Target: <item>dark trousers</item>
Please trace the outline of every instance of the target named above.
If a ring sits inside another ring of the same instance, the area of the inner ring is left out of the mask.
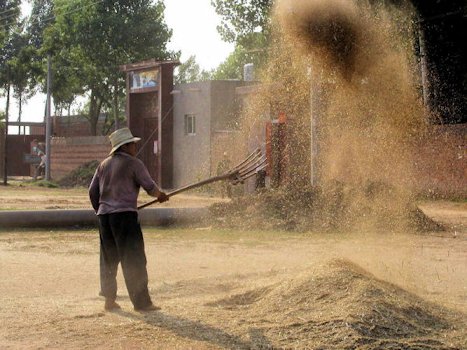
[[[113,214],[99,215],[100,231],[100,272],[101,292],[106,298],[115,300],[117,293],[117,282],[116,278],[118,265],[120,262],[129,296],[135,308],[141,308],[151,304],[148,288],[148,276],[146,266],[147,261],[145,256],[143,236],[138,220],[138,216],[136,212],[122,212]]]

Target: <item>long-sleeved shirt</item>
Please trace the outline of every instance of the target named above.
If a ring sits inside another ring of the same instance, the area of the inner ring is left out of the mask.
[[[126,153],[122,152],[117,152],[104,160],[97,168],[90,185],[89,190],[89,194],[92,205],[98,216],[100,215],[128,211],[137,211],[137,197],[141,186],[150,195],[157,196],[161,190],[151,177],[146,167],[141,160]]]

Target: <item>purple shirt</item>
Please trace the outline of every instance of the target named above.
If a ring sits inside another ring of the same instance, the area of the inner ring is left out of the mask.
[[[98,216],[100,215],[128,211],[137,211],[137,200],[140,186],[150,195],[157,195],[160,189],[151,177],[147,169],[141,160],[126,153],[122,152],[117,152],[104,160],[97,168],[90,185],[89,190],[89,194],[92,205]]]

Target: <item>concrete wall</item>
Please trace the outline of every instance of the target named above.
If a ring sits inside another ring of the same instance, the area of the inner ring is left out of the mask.
[[[53,180],[57,180],[61,178],[85,163],[95,160],[99,161],[99,162],[106,158],[111,148],[108,137],[104,136],[97,136],[95,137],[89,136],[87,137],[74,137],[70,138],[54,137],[51,142],[51,176]]]
[[[233,163],[236,159],[235,150],[238,146],[236,142],[238,134],[234,129],[235,121],[239,119],[239,103],[235,91],[237,87],[252,84],[248,82],[230,80],[214,81],[198,82],[176,85],[174,91],[174,188],[179,187],[183,185],[217,175],[217,166],[225,151],[231,155]],[[185,135],[185,117],[188,113],[196,116],[196,135]]]
[[[251,84],[251,82],[237,81],[225,80],[227,81],[211,81],[211,112],[212,120],[211,129],[213,132],[221,130],[231,130],[235,129],[234,123],[239,120],[240,106],[240,100],[237,98],[236,89],[247,84]]]
[[[174,158],[173,173],[173,187],[176,188],[211,176],[210,167],[211,139],[210,140],[211,124],[211,82],[194,82],[196,83],[181,84],[174,87],[174,137],[173,154]],[[196,116],[196,135],[185,135],[185,115],[192,114]]]

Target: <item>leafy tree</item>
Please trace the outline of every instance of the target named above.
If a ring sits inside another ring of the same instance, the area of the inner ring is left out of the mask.
[[[26,100],[34,94],[34,89],[36,82],[36,78],[42,71],[40,63],[34,60],[37,51],[32,46],[28,44],[28,38],[25,32],[17,32],[12,35],[8,45],[10,49],[10,58],[8,62],[9,72],[9,78],[13,88],[14,96],[18,101],[19,108],[18,113],[18,121],[21,121],[22,105]]]
[[[217,28],[223,39],[228,42],[241,44],[243,47],[251,49],[251,43],[258,44],[258,38],[253,38],[259,34],[267,39],[270,31],[270,19],[269,15],[274,0],[212,0],[211,2],[214,7],[216,12],[221,16],[222,20],[221,24]],[[265,40],[262,44],[266,44]]]
[[[265,54],[268,52],[264,50],[249,50],[245,49],[241,44],[237,44],[233,52],[227,57],[225,61],[220,64],[215,70],[212,75],[212,78],[217,80],[230,79],[237,79],[241,80],[243,77],[243,68],[245,64],[249,63],[253,63],[255,67],[260,67],[265,61]]]
[[[53,0],[32,0],[32,5],[31,12],[27,26],[27,31],[29,38],[29,44],[38,49],[42,47],[44,39],[44,30],[55,22],[54,11],[53,13],[54,5]]]
[[[164,6],[161,1],[141,0],[105,0],[97,2],[92,0],[54,0],[55,23],[50,29],[46,29],[43,50],[52,53],[54,64],[54,92],[58,86],[71,85],[69,97],[74,93],[80,92],[76,88],[82,87],[82,91],[88,91],[90,100],[88,116],[93,134],[97,134],[96,128],[99,115],[103,106],[112,107],[116,119],[119,114],[119,102],[124,90],[124,78],[119,69],[119,65],[151,58],[164,59],[175,58],[178,54],[167,51],[166,45],[171,36],[171,32],[164,22]]]
[[[9,35],[10,30],[15,26],[20,15],[20,8],[21,0],[0,0],[0,48],[2,48]]]
[[[18,25],[18,21],[20,14],[20,0],[0,0],[0,88],[9,95],[10,94],[11,80],[11,76],[10,67],[13,56],[11,37]],[[5,111],[9,109],[8,102],[9,104],[9,99],[7,99]],[[6,113],[3,114],[3,119],[6,119]],[[6,179],[4,179],[4,183],[6,183]]]
[[[18,21],[20,14],[20,0],[0,0],[0,87],[5,88],[9,83],[8,61],[12,58],[11,45],[10,43],[11,37],[18,25]]]
[[[221,16],[222,20],[221,24],[217,28],[223,40],[236,44],[235,50],[216,70],[214,74],[214,79],[241,79],[244,64],[249,63],[254,63],[255,67],[261,68],[266,61],[270,36],[270,12],[274,0],[211,0],[216,12]]]
[[[30,64],[32,71],[30,74],[30,85],[35,87],[35,90],[39,90],[44,93],[46,92],[47,76],[47,52],[42,49],[44,42],[44,35],[46,28],[52,26],[55,21],[55,17],[53,12],[54,4],[53,0],[31,0],[31,12],[26,24],[26,33],[28,40],[28,44],[33,52],[32,61]],[[56,106],[61,106],[61,97],[57,95],[64,91],[63,87],[59,87],[55,90],[52,90],[52,95]]]
[[[203,81],[211,79],[211,72],[201,69],[199,65],[196,61],[196,56],[192,55],[183,63],[178,67],[178,71],[175,77],[175,83],[179,84],[183,83],[187,83],[197,81]]]

